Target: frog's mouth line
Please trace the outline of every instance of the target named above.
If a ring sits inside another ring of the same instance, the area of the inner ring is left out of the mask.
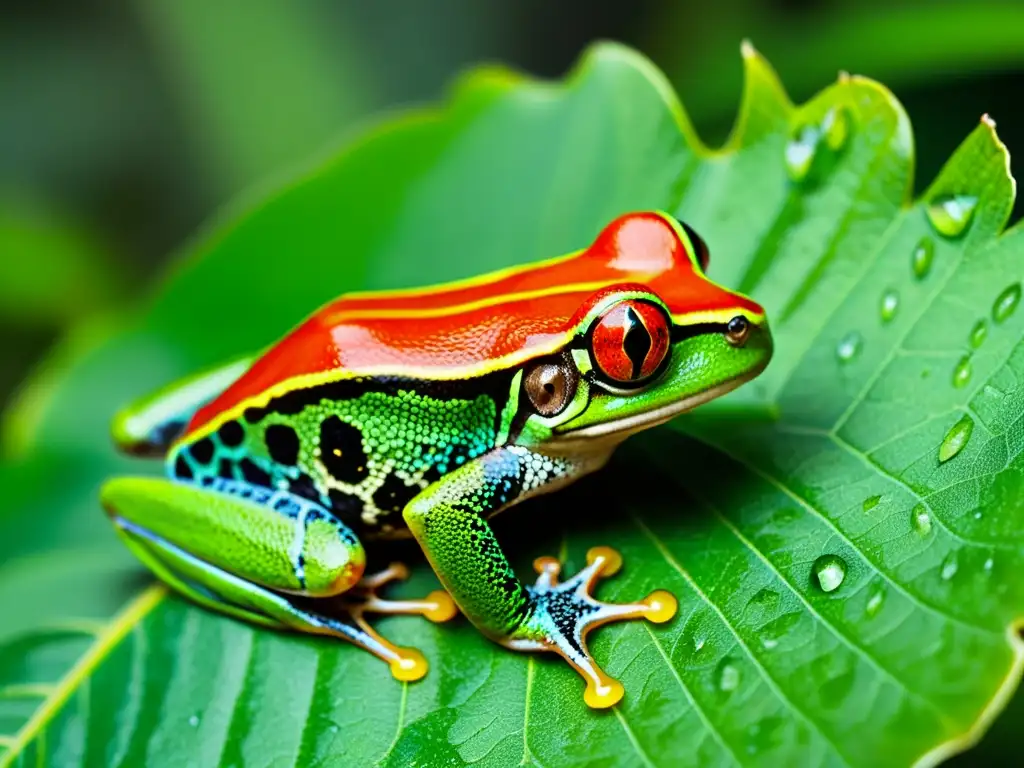
[[[680,414],[712,400],[733,390],[757,376],[764,367],[761,366],[744,374],[685,398],[648,411],[637,413],[621,419],[593,425],[553,435],[546,445],[563,449],[578,443],[594,444],[595,440],[602,442],[599,438],[606,438],[609,443],[618,443],[634,433],[665,423]]]

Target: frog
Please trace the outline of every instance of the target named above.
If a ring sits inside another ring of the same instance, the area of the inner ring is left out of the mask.
[[[323,306],[264,351],[194,374],[124,408],[113,418],[113,440],[125,453],[164,458],[165,474],[110,477],[99,491],[102,505],[124,543],[161,581],[203,607],[265,627],[341,638],[383,659],[396,680],[418,681],[429,669],[422,652],[388,642],[368,622],[371,615],[410,614],[441,623],[461,613],[486,637],[516,651],[554,651],[584,678],[584,703],[597,709],[614,706],[624,695],[623,685],[605,672],[588,649],[587,633],[603,624],[633,620],[669,622],[679,606],[672,592],[660,588],[631,603],[599,601],[594,588],[624,565],[621,553],[609,546],[592,546],[580,571],[563,580],[558,558],[538,557],[534,583],[520,581],[490,525],[494,515],[533,497],[555,491],[603,467],[624,439],[725,394],[763,372],[772,355],[772,339],[762,305],[709,279],[709,247],[689,225],[662,210],[623,213],[605,226],[588,247],[557,257],[426,288],[347,293]],[[412,537],[444,587],[417,599],[385,599],[382,588],[410,573],[401,561],[367,574],[367,554],[390,540]]]

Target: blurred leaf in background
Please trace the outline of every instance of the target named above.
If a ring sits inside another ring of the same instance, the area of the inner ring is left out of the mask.
[[[1018,44],[1024,6],[1015,0],[827,0],[726,0],[716,3],[647,0],[636,3],[572,0],[552,5],[536,0],[477,3],[467,0],[293,3],[282,0],[165,3],[146,0],[115,6],[94,1],[46,7],[6,2],[0,42],[0,190],[78,223],[108,250],[122,290],[139,293],[157,269],[217,207],[240,190],[321,153],[370,111],[435,98],[454,72],[473,62],[499,60],[546,77],[562,74],[585,44],[603,36],[636,45],[665,69],[689,105],[693,120],[705,136],[724,138],[739,91],[741,73],[734,56],[741,39],[750,38],[776,63],[798,100],[843,70],[873,76],[896,87],[914,122],[932,127],[918,139],[919,178],[931,178],[981,112],[992,114],[1009,144],[1024,142],[1024,118],[1016,95],[1024,85],[1024,46]],[[0,403],[54,337],[26,319],[2,326],[5,354]],[[48,295],[66,297],[59,279]],[[101,292],[90,307],[110,300]]]

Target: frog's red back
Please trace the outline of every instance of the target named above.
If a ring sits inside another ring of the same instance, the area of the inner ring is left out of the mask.
[[[689,238],[672,218],[656,211],[623,215],[607,226],[589,248],[566,256],[430,288],[345,295],[323,307],[258,359],[243,376],[193,417],[187,432],[193,431],[224,412],[283,391],[345,378],[388,376],[439,379],[461,379],[512,367],[565,346],[576,331],[578,321],[596,297],[619,285],[645,288],[663,299],[678,324],[685,317],[687,322],[726,322],[738,306],[755,316],[764,316],[761,306],[706,279]]]

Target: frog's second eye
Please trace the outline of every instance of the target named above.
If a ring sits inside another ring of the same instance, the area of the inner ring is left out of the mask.
[[[686,233],[695,251],[695,254],[702,271],[706,273],[708,269],[710,257],[708,246],[702,238],[691,227],[681,220],[676,219],[682,228]]]
[[[619,302],[606,311],[595,323],[591,336],[591,351],[597,367],[606,378],[616,384],[637,384],[643,382],[656,372],[666,356],[669,348],[670,332],[669,319],[661,308],[647,301],[629,299]]]
[[[536,363],[526,371],[523,381],[523,386],[528,397],[535,410],[542,416],[549,417],[559,414],[573,398],[578,381],[576,369],[570,362],[561,360],[543,360]]]

